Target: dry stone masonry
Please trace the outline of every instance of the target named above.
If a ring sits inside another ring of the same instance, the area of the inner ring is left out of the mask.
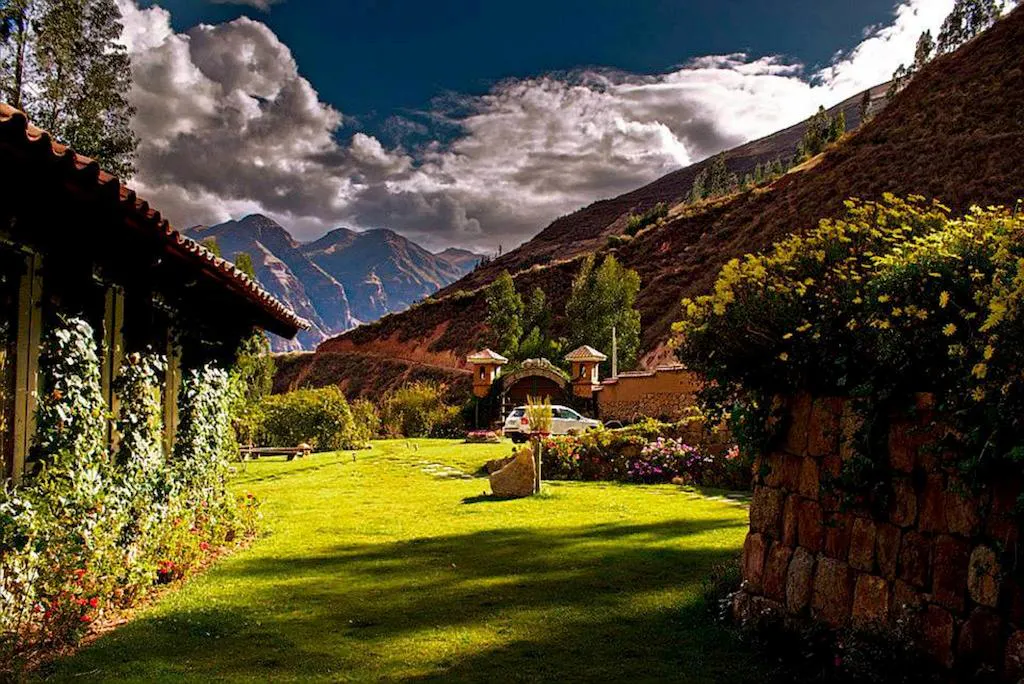
[[[816,620],[834,627],[890,628],[901,620],[930,655],[945,666],[989,667],[1013,682],[1024,676],[1024,587],[1013,559],[1017,558],[1019,529],[1014,512],[1022,487],[1019,475],[997,477],[979,490],[968,487],[946,463],[938,446],[944,431],[927,395],[918,397],[916,410],[892,418],[889,428],[885,473],[889,493],[882,507],[863,504],[833,486],[845,460],[853,458],[852,439],[861,426],[849,400],[799,395],[788,402],[785,430],[774,449],[763,455],[756,469],[749,530],[742,555],[743,588],[734,598],[733,611],[742,622],[770,614],[790,620]]]

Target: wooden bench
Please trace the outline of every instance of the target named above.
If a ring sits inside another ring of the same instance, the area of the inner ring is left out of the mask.
[[[312,448],[306,445],[302,445],[295,447],[266,447],[244,446],[240,446],[240,455],[242,460],[256,459],[266,456],[286,456],[288,461],[292,461],[297,457],[302,458],[312,453]]]

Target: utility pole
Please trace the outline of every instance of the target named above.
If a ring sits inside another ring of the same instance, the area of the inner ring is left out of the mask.
[[[612,364],[611,377],[617,377],[617,342],[616,327],[612,326]]]

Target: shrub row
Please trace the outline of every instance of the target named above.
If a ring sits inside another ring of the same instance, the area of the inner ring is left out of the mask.
[[[817,394],[862,397],[865,429],[858,452],[871,452],[872,425],[881,425],[895,402],[906,403],[917,391],[935,394],[940,412],[953,417],[966,459],[961,466],[970,473],[1019,459],[1024,452],[1024,296],[1024,214],[999,207],[975,208],[955,219],[948,208],[916,196],[904,200],[887,195],[882,202],[848,201],[845,218],[822,221],[815,230],[787,238],[765,253],[731,261],[721,270],[712,294],[684,302],[685,317],[676,327],[679,359],[708,379],[705,408],[727,410],[750,419],[737,431],[755,451],[774,425],[773,395],[805,390]]]
[[[126,360],[115,385],[122,407],[113,425],[121,438],[113,454],[106,438],[111,421],[101,392],[99,362],[92,329],[84,321],[72,320],[48,335],[41,361],[44,391],[40,395],[33,458],[35,469],[20,486],[0,490],[0,679],[14,676],[37,651],[74,643],[106,612],[129,606],[156,583],[175,581],[210,557],[216,548],[254,531],[259,510],[252,496],[234,498],[226,489],[227,455],[231,448],[228,408],[232,387],[227,372],[210,366],[186,372],[179,395],[180,422],[173,453],[166,457],[162,449],[161,388],[164,360],[157,356],[132,355]]]
[[[617,481],[643,483],[675,482],[683,484],[738,489],[750,488],[751,468],[738,457],[738,449],[727,445],[706,443],[694,446],[681,437],[671,436],[679,431],[677,426],[649,420],[635,426],[614,430],[598,429],[583,434],[549,438],[543,441],[543,473],[545,478],[554,480]]]

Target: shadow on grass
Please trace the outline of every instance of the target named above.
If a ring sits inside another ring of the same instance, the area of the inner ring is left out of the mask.
[[[55,664],[45,673],[60,678],[97,670],[101,677],[173,672],[213,678],[252,679],[344,676],[349,679],[444,678],[458,681],[623,680],[745,681],[754,673],[723,631],[710,625],[700,602],[700,581],[714,565],[735,555],[735,541],[718,533],[745,526],[742,520],[724,518],[549,528],[505,528],[392,542],[340,545],[322,553],[294,557],[242,559],[216,570],[217,581],[241,586],[238,597],[136,621],[109,635],[71,661]]]

